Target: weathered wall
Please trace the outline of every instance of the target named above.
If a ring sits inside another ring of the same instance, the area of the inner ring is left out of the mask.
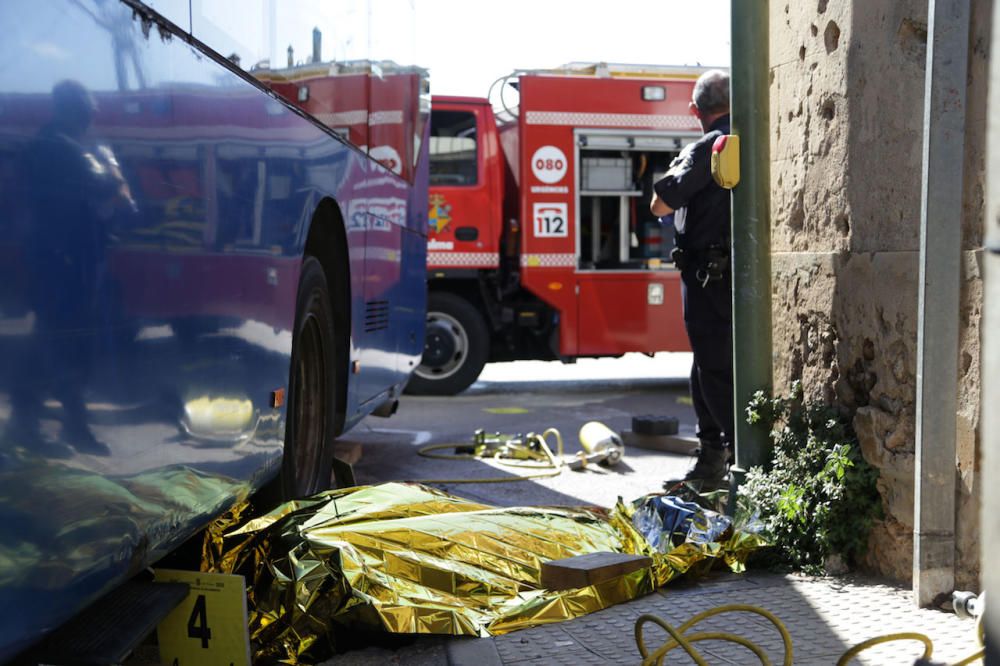
[[[881,469],[880,485],[887,518],[872,531],[867,566],[902,581],[911,577],[922,124],[927,27],[927,1],[771,2],[771,144],[774,379],[777,392],[786,392],[792,380],[802,379],[808,398],[839,404],[852,415],[866,458]],[[990,0],[974,0],[969,84],[965,208],[961,225],[965,255],[961,310],[958,447],[957,585],[975,588],[978,577],[978,493],[975,474],[979,415],[979,319],[982,299],[978,252],[982,242],[986,70]]]
[[[771,3],[771,140],[773,309],[775,357],[775,388],[785,393],[793,379],[802,379],[809,398],[832,402],[835,398],[834,388],[842,372],[838,357],[839,331],[833,319],[837,265],[850,240],[850,211],[847,198],[850,176],[842,167],[847,158],[847,119],[843,105],[846,89],[845,35],[841,26],[847,24],[849,7],[842,3],[818,5],[788,0]]]

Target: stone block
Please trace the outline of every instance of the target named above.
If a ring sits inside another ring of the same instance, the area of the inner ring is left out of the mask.
[[[575,589],[595,585],[632,572],[652,566],[652,559],[646,556],[607,552],[597,552],[563,559],[545,562],[541,566],[541,583],[543,588],[550,590],[558,590]]]

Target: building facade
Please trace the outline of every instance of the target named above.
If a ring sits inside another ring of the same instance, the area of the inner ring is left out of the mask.
[[[928,30],[927,1],[785,2],[770,3],[770,57],[772,316],[774,388],[786,394],[793,380],[802,379],[807,399],[839,405],[850,414],[866,459],[878,468],[885,516],[871,532],[866,567],[903,582],[911,579],[913,562],[915,423],[924,82]],[[963,212],[954,229],[962,238],[957,432],[955,582],[960,589],[978,589],[979,569],[980,330],[985,169],[986,91],[991,0],[973,0],[968,57]]]

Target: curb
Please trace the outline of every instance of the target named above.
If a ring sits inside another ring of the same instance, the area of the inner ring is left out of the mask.
[[[446,645],[447,663],[451,666],[502,666],[502,661],[493,638],[471,638],[469,639],[457,639],[449,641]]]

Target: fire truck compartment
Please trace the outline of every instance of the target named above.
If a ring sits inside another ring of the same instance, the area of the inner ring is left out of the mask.
[[[692,139],[687,137],[614,135],[608,134],[581,134],[577,138],[580,179],[577,207],[579,217],[577,245],[579,270],[638,270],[663,268],[672,247],[673,230],[669,219],[661,221],[648,210],[654,182],[664,174],[682,146]]]
[[[583,190],[609,190],[616,191],[632,189],[633,185],[631,160],[624,158],[598,157],[586,157],[581,160],[582,165],[581,186]]]

